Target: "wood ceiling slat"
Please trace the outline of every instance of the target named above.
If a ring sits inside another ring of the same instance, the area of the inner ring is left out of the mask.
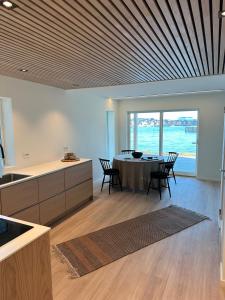
[[[176,56],[173,52],[173,49],[169,43],[165,36],[160,29],[160,28],[157,23],[154,22],[154,17],[153,19],[152,14],[147,5],[143,0],[136,0],[131,2],[133,6],[135,5],[139,11],[142,16],[143,20],[142,23],[145,28],[145,29],[150,35],[159,49],[163,53],[164,57],[169,57],[170,60],[178,76],[182,78],[185,76],[182,69],[182,66]],[[125,0],[127,2],[131,0]],[[131,8],[132,10],[132,5]]]
[[[84,64],[75,65],[68,64],[68,62],[63,59],[59,57],[55,59],[52,59],[51,56],[45,55],[43,55],[36,51],[35,47],[30,49],[32,51],[27,51],[28,47],[24,48],[23,44],[18,43],[18,39],[15,43],[12,39],[9,46],[7,48],[7,43],[10,39],[9,31],[7,35],[7,36],[4,37],[0,32],[1,42],[1,46],[4,45],[4,40],[5,42],[5,48],[7,52],[8,50],[12,44],[11,51],[13,50],[17,52],[21,52],[26,58],[32,57],[33,61],[37,61],[37,66],[38,64],[38,60],[44,60],[46,65],[52,66],[56,65],[59,70],[62,69],[62,75],[67,72],[67,69],[74,73],[74,69],[79,72],[85,71],[86,72],[88,71],[89,74],[97,75],[101,73],[105,74],[102,69],[101,71],[97,68],[92,69]],[[123,77],[119,77],[117,73],[113,74],[112,74],[115,79],[121,80]],[[35,67],[33,65],[32,67],[32,71],[35,71]],[[121,81],[131,80],[131,77],[130,79],[123,78],[124,80]],[[20,68],[22,67],[24,66],[20,66]],[[105,76],[109,75],[107,74],[108,75],[103,75]],[[30,69],[29,66],[28,69]],[[18,47],[19,44],[19,49]]]
[[[222,74],[224,71],[224,62],[225,44],[225,18],[221,18],[220,21],[220,45],[219,62],[219,74]],[[225,10],[225,0],[222,0],[221,3],[221,9],[224,10]]]
[[[123,19],[124,17],[125,24],[125,26],[134,37],[135,39],[145,52],[146,55],[152,55],[153,59],[156,60],[161,67],[164,72],[171,78],[173,78],[175,74],[171,73],[171,68],[173,68],[167,59],[162,55],[162,51],[159,51],[152,39],[147,33],[143,26],[142,27],[141,21],[142,17],[139,13],[138,18],[137,20],[133,15],[138,13],[137,9],[132,5],[132,1],[128,1],[126,4],[126,1],[118,1],[117,4],[117,10],[119,10],[119,14],[118,16],[120,19],[120,15]],[[126,26],[127,23],[128,26]]]
[[[181,7],[185,21],[188,32],[191,41],[192,47],[193,45],[193,50],[195,54],[199,69],[202,76],[205,75],[205,71],[203,65],[203,61],[202,57],[199,43],[197,33],[193,16],[191,8],[190,1],[188,0],[184,0],[186,1],[180,1],[179,3]]]
[[[186,63],[187,67],[189,71],[190,76],[196,76],[196,74],[191,60],[188,52],[185,46],[183,39],[181,35],[178,27],[175,21],[174,15],[172,9],[174,9],[170,7],[168,0],[158,0],[158,4],[162,12],[163,11],[167,11],[166,19],[167,21],[167,26],[169,27],[170,31],[174,38],[176,42],[177,46],[180,50],[182,55],[183,56]]]
[[[209,73],[211,75],[213,75],[213,60],[212,41],[212,33],[210,20],[210,16],[211,12],[209,4],[210,0],[201,0],[199,3],[201,4],[200,13],[202,16],[202,23],[204,27],[203,34],[204,32],[204,37],[206,45],[207,53],[208,57]],[[204,13],[204,18],[203,16]]]
[[[154,17],[155,22],[157,22],[157,25],[160,26],[160,29],[171,46],[174,50],[176,56],[179,60],[183,68],[183,70],[187,77],[191,76],[191,74],[189,70],[185,59],[184,58],[180,49],[170,30],[165,17],[162,13],[160,8],[157,2],[156,1],[152,2],[151,0],[146,0],[146,4],[147,4],[149,9]]]
[[[89,60],[92,60],[88,62],[90,63],[88,64],[93,64],[94,62],[94,65],[98,66],[102,64],[103,64],[103,59],[101,59],[99,58],[99,62],[101,62],[101,64],[97,64],[96,61],[98,58],[93,58],[89,57]],[[81,53],[77,52],[78,53],[74,53],[74,47],[72,52],[72,48],[70,52],[70,56],[71,54],[73,57],[80,56],[81,56]],[[60,50],[65,52],[63,53],[67,52],[65,50],[65,43],[61,42],[61,44],[60,44],[62,48],[62,50]],[[13,30],[19,29],[18,28],[18,24],[16,28],[15,27],[15,23],[16,25],[15,20],[13,20],[14,22],[12,25],[15,29]],[[49,36],[45,37],[46,41],[45,39],[45,44],[50,45],[54,45],[50,43],[47,44],[47,39],[48,41],[47,37]],[[110,72],[110,68],[107,65],[104,67],[107,71],[108,68]],[[32,35],[32,40],[34,37],[34,35]],[[57,49],[58,49],[58,47],[56,48],[56,44],[55,46],[53,46]],[[108,64],[110,65],[110,63],[108,60]],[[40,42],[41,42],[40,38],[39,41]],[[82,59],[84,58],[82,57],[81,57]],[[22,33],[24,30],[23,28],[23,30]],[[119,69],[119,66],[118,67]]]
[[[217,74],[223,74],[225,70],[225,19],[218,19],[218,11],[225,8],[225,0],[81,0],[13,0],[19,6],[14,10],[8,10],[0,6],[0,74],[46,84],[67,89],[71,89],[73,84],[77,84],[79,88],[118,85]],[[26,68],[30,71],[26,73],[20,72],[19,68]]]
[[[94,34],[96,38],[99,38],[96,32],[95,33],[96,28],[100,31],[99,35],[103,40],[102,45],[112,47],[114,51],[117,51],[118,55],[129,61],[135,68],[141,68],[142,72],[148,76],[153,77],[151,72],[149,70],[143,63],[143,62],[136,53],[130,53],[130,50],[124,41],[125,40],[118,40],[116,34],[110,33],[112,34],[106,33],[106,29],[109,22],[104,26],[101,27],[102,31],[97,26],[94,22],[90,23],[91,17],[90,12],[85,11],[88,18],[85,19],[81,12],[75,10],[74,5],[78,6],[78,2],[72,2],[71,5],[73,9],[64,5],[63,8],[60,6],[61,2],[58,0],[57,4],[52,2],[47,2],[51,7],[54,3],[54,9],[56,13],[60,13],[62,18],[67,18],[72,22],[76,21],[76,26],[79,25],[79,29],[84,31],[89,36]],[[105,35],[107,35],[107,39],[105,39]]]
[[[183,5],[188,2],[186,0],[180,1],[182,2],[176,1],[178,0],[169,0],[169,4],[173,13],[174,18],[176,21],[177,26],[184,42],[185,49],[186,49],[189,54],[194,69],[197,76],[200,76],[201,74],[198,62],[196,56],[194,48],[188,31],[186,22],[188,14],[190,18],[190,14],[188,6],[186,6],[186,9],[183,15],[183,12],[180,3],[183,3]],[[186,19],[184,19],[184,14],[185,15]],[[200,63],[201,65],[201,60]]]
[[[16,70],[18,73],[22,65],[25,69],[27,65],[32,70],[28,73],[37,74],[43,76],[49,76],[58,80],[61,78],[63,73],[65,78],[70,81],[72,86],[72,82],[80,85],[80,82],[87,80],[90,76],[85,72],[79,72],[79,79],[72,70],[69,72],[64,69],[60,70],[58,69],[57,65],[53,66],[54,65],[48,66],[45,60],[43,63],[41,60],[35,61],[34,59],[16,52],[15,55],[0,54],[0,61],[2,65],[5,65],[5,69],[7,69],[8,64],[11,68],[11,65],[17,66]],[[112,83],[116,77],[112,76],[105,77],[105,73],[94,73],[94,70],[90,70],[90,74],[92,74],[92,81],[96,83],[101,80],[108,81],[108,83]],[[120,79],[119,82],[123,82],[121,83],[126,84],[129,82]],[[135,81],[132,82],[135,83]]]
[[[42,8],[48,9],[48,14],[44,9],[40,10],[39,6],[36,7],[36,10],[33,9],[32,12],[24,6],[23,8],[27,11],[30,16],[35,10],[38,14],[34,15],[36,21],[38,21],[38,18],[41,18],[39,25],[42,25],[46,23],[47,31],[49,34],[49,27],[55,29],[57,33],[57,39],[60,33],[64,40],[66,37],[66,42],[73,43],[73,47],[78,47],[74,42],[80,41],[79,46],[84,50],[90,49],[89,50],[87,55],[91,56],[95,53],[101,54],[101,62],[105,56],[109,56],[109,58],[112,58],[114,64],[121,68],[121,63],[126,64],[120,57],[114,56],[110,57],[113,53],[110,47],[104,49],[104,44],[98,42],[95,38],[87,44],[87,39],[86,39],[84,43],[84,38],[79,35],[82,33],[74,34],[74,32],[78,33],[71,26],[71,22],[66,22],[66,20],[60,21],[59,20],[60,17],[57,18],[56,12],[54,12],[54,15],[50,14],[48,6],[45,6],[45,3],[42,3]],[[103,49],[102,50],[98,48],[97,49],[93,41],[97,42]],[[131,69],[133,73],[137,72],[137,65]],[[139,72],[139,77],[143,77],[143,70],[141,75]],[[88,33],[88,39],[90,40],[91,37]],[[126,66],[127,70],[131,66]],[[35,3],[40,3],[40,1],[36,1]],[[47,16],[49,19],[48,21]],[[77,29],[77,23],[76,26]],[[43,18],[42,16],[43,13]]]
[[[200,8],[197,0],[189,0],[191,5],[192,12],[195,24],[197,34],[200,48],[202,58],[203,62],[203,66],[205,71],[205,75],[209,75],[209,70],[207,56],[207,52],[203,34],[203,30],[200,13]]]
[[[106,28],[111,31],[110,32],[110,39],[114,39],[117,38],[121,46],[119,47],[126,47],[127,53],[130,55],[135,56],[135,59],[141,63],[144,69],[146,68],[150,71],[155,73],[159,77],[158,73],[154,70],[150,64],[149,66],[149,61],[146,62],[143,57],[144,56],[139,54],[139,49],[135,47],[127,37],[123,34],[121,32],[115,25],[117,24],[117,20],[114,18],[112,16],[101,4],[95,1],[91,1],[98,7],[94,7],[92,6],[88,8],[93,10],[89,11],[93,16],[94,15],[98,13],[98,18],[101,18],[101,25],[102,31],[105,27]],[[78,5],[78,3],[76,2],[72,2],[73,7]],[[96,24],[95,22],[95,26],[97,26]]]
[[[147,43],[147,45],[151,43],[154,48],[155,52],[160,54],[160,59],[165,62],[166,62],[168,68],[172,74],[173,77],[177,78],[181,78],[183,77],[182,73],[179,72],[179,69],[177,69],[177,65],[174,62],[174,61],[166,50],[164,46],[160,41],[156,35],[154,31],[148,23],[145,17],[139,8],[140,3],[138,7],[133,0],[124,0],[124,2],[129,9],[132,14],[132,15],[135,19],[137,25],[137,22],[141,28],[141,33],[143,30],[143,35],[145,43]]]
[[[213,62],[214,70],[214,74],[217,74],[219,71],[219,22],[218,13],[220,10],[220,0],[213,0],[212,3],[212,13],[213,31],[213,58],[214,64]]]
[[[39,64],[39,69],[37,69],[37,72],[30,72],[25,74],[28,76],[34,76],[44,78],[51,78],[51,80],[53,80],[60,81],[62,77],[57,74],[56,75],[57,70],[50,70],[46,68],[45,64]],[[18,58],[18,56],[7,58],[5,54],[2,60],[2,55],[0,55],[1,58],[0,63],[2,67],[5,71],[13,68],[16,73],[20,74],[21,72],[18,71],[18,68],[16,68],[16,64],[20,63],[24,61],[24,59]],[[90,78],[90,77],[83,75],[85,76],[80,76],[80,80],[82,81],[82,84],[79,84],[79,82],[74,80],[77,78],[72,78],[72,74],[71,76],[65,76],[64,79],[65,81],[66,79],[69,84],[71,88],[72,86],[71,82],[74,82],[80,86],[83,84],[87,84]],[[105,78],[102,76],[96,76],[92,78],[92,82],[93,84],[97,84],[99,82],[104,83],[102,82],[107,82],[108,84],[112,84],[113,80],[113,79],[110,80]]]
[[[105,7],[106,2],[94,1],[89,2],[79,1],[80,8],[77,2],[71,2],[71,4],[74,8],[76,6],[77,10],[83,9],[83,11],[87,11],[93,18],[93,23],[98,27],[98,23],[97,21],[101,20],[100,28],[107,28],[109,31],[112,39],[117,38],[120,43],[121,47],[125,47],[129,54],[135,55],[135,58],[142,62],[143,66],[144,66],[156,73],[158,77],[161,76],[165,77],[163,73],[159,74],[159,70],[158,70],[156,65],[154,59],[148,59],[144,56],[143,52],[144,51],[140,52],[140,45],[131,36],[127,36],[126,32],[124,33],[121,29],[124,25],[114,16],[113,16],[106,6]],[[149,64],[152,63],[152,65]]]
[[[139,57],[141,57],[145,63],[145,64],[149,66],[149,68],[153,70],[157,73],[159,78],[164,79],[170,79],[170,77],[168,77],[167,72],[164,72],[159,66],[160,62],[156,60],[156,59],[152,52],[152,54],[148,53],[140,42],[140,38],[139,36],[135,34],[134,28],[132,27],[128,21],[124,16],[117,8],[114,4],[113,2],[106,0],[102,1],[100,0],[102,6],[106,7],[105,8],[111,15],[115,20],[121,33],[129,39],[130,43],[132,41],[133,45],[139,49]],[[117,5],[121,4],[118,0]]]

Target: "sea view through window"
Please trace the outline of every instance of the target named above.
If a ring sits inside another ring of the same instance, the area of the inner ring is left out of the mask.
[[[161,155],[166,156],[169,151],[174,151],[179,153],[179,159],[176,166],[178,172],[186,172],[191,174],[195,174],[196,164],[197,143],[198,131],[198,111],[171,111],[169,112],[136,112],[128,114],[129,124],[129,147],[145,153],[148,153],[154,155]]]

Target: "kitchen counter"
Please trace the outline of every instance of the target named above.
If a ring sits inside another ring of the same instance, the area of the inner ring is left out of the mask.
[[[6,259],[14,254],[32,242],[48,232],[51,228],[44,226],[28,222],[23,221],[9,217],[4,216],[0,214],[0,218],[22,224],[27,225],[32,227],[32,228],[24,233],[5,244],[0,247],[0,262]]]
[[[82,158],[81,157],[79,161],[71,162],[61,162],[60,160],[36,165],[24,168],[12,170],[10,172],[6,172],[6,174],[11,172],[17,174],[29,175],[30,176],[16,181],[0,185],[0,189],[3,188],[20,183],[25,181],[45,175],[61,170],[81,164],[87,162],[91,161],[91,159]]]
[[[38,224],[47,225],[52,223],[68,214],[72,211],[85,204],[93,199],[93,186],[92,163],[91,159],[82,158],[80,161],[68,162],[55,161],[37,165],[21,169],[14,170],[13,173],[16,174],[31,175],[30,176],[17,180],[9,182],[3,181],[0,187],[0,214]]]

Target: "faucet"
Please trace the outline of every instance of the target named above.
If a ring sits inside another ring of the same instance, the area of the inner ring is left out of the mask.
[[[2,159],[6,158],[5,157],[4,150],[2,144],[0,144],[0,147]]]
[[[4,150],[2,144],[0,144],[1,157],[0,160],[0,179],[3,175],[4,169],[4,161],[3,161],[5,157]]]

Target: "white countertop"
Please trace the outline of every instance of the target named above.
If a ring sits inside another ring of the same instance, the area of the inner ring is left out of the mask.
[[[16,181],[0,185],[0,189],[19,183],[35,178],[52,173],[70,167],[81,164],[92,160],[90,159],[82,158],[81,157],[79,161],[69,162],[63,162],[59,160],[41,164],[36,165],[25,168],[19,169],[13,169],[13,170],[9,172],[5,172],[6,174],[8,173],[21,174],[25,175],[29,175],[31,176]]]
[[[0,215],[0,218],[16,222],[22,224],[28,225],[33,227],[33,228],[24,233],[10,241],[4,245],[0,247],[0,262],[4,260],[18,251],[44,234],[48,232],[51,229],[48,227],[23,221],[9,217],[4,216]]]

